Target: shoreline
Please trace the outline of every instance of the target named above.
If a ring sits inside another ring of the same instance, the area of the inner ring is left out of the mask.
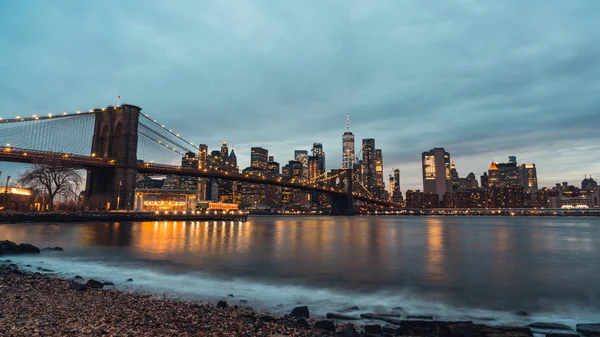
[[[61,223],[84,222],[94,222],[103,221],[116,222],[139,221],[247,221],[247,214],[243,212],[229,213],[225,214],[205,213],[181,213],[164,214],[149,212],[72,212],[68,213],[56,212],[50,213],[0,213],[0,223],[8,224],[13,223],[21,223],[52,222]]]

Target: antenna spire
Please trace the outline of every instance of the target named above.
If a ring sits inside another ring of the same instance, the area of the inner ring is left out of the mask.
[[[349,132],[350,126],[350,117],[349,113],[347,113],[346,120],[346,128]]]

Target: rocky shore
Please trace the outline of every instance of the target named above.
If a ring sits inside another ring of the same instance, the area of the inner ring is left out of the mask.
[[[536,336],[557,337],[600,337],[600,323],[578,324],[575,332],[568,326],[550,322],[536,322],[524,327],[502,327],[479,324],[469,321],[452,322],[435,320],[429,316],[413,316],[402,312],[402,308],[388,313],[364,313],[359,316],[348,315],[342,310],[338,313],[329,313],[324,317],[312,317],[309,308],[305,306],[293,308],[288,315],[277,316],[257,311],[230,295],[228,302],[220,301],[216,303],[187,301],[116,290],[113,283],[105,280],[92,280],[77,276],[70,280],[56,278],[49,269],[40,272],[24,271],[11,261],[9,256],[16,254],[41,252],[38,248],[27,244],[18,245],[9,241],[0,241],[0,255],[4,255],[0,261],[0,336],[280,336],[373,336],[508,337],[532,337]],[[43,250],[61,250],[60,246]],[[359,310],[356,306],[345,312]],[[130,279],[121,281],[126,283],[135,281]]]

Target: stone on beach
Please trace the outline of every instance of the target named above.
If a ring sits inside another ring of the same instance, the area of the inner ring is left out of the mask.
[[[577,324],[576,327],[576,331],[581,333],[587,336],[594,336],[592,337],[600,336],[600,323],[586,323],[582,324]]]
[[[309,310],[307,306],[301,306],[295,308],[291,311],[290,316],[295,317],[299,317],[310,318],[310,314]]]
[[[382,334],[383,332],[383,331],[382,327],[378,324],[373,324],[371,325],[365,325],[364,328],[363,327],[365,333],[372,334]],[[394,331],[395,333],[395,330]]]
[[[528,327],[538,329],[561,330],[573,330],[570,327],[563,324],[547,322],[536,322],[531,324],[527,325]]]
[[[227,308],[228,306],[227,302],[225,301],[218,301],[216,306],[218,307],[216,308]]]
[[[326,318],[330,319],[347,320],[345,321],[352,320],[358,320],[359,318],[347,315],[336,313],[327,313],[326,316]]]
[[[346,328],[328,335],[326,336],[331,337],[358,337],[361,335],[352,327],[346,327]]]
[[[101,282],[91,279],[87,281],[86,286],[90,288],[96,289],[100,289],[104,287],[104,284]]]
[[[0,255],[6,255],[29,254],[40,254],[40,249],[30,244],[25,243],[17,244],[11,241],[5,240],[0,241]]]
[[[315,323],[313,327],[316,329],[317,329],[334,332],[336,330],[336,326],[334,322],[330,320],[320,320],[316,322]]]

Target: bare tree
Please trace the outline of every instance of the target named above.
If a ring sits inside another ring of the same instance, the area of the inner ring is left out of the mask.
[[[83,180],[81,176],[74,169],[51,163],[49,164],[35,164],[23,173],[20,177],[19,182],[23,185],[34,190],[42,191],[48,199],[48,204],[49,210],[53,210],[56,203],[59,199],[63,201],[69,201],[77,198],[77,192]]]

